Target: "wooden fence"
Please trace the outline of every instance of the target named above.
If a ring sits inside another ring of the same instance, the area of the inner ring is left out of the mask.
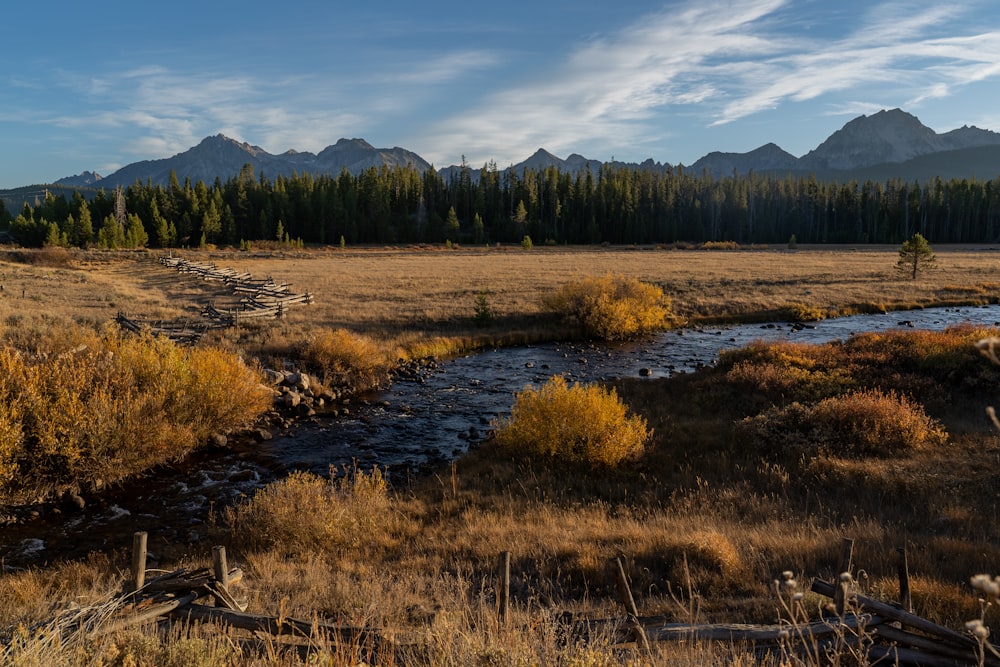
[[[810,590],[831,600],[832,611],[823,618],[808,620],[795,614],[773,625],[675,623],[663,617],[640,617],[621,558],[610,562],[624,614],[616,618],[586,619],[568,613],[532,621],[533,625],[548,622],[560,624],[559,636],[573,642],[610,641],[613,646],[648,653],[657,642],[719,643],[746,649],[759,656],[772,655],[794,664],[817,665],[841,662],[933,667],[1000,666],[1000,652],[996,646],[915,615],[909,608],[909,581],[904,550],[900,550],[900,603],[890,603],[872,599],[851,590],[851,578],[843,575],[837,582],[814,580]],[[190,569],[182,568],[147,580],[145,532],[134,533],[130,575],[123,597],[95,623],[82,614],[73,627],[92,637],[155,621],[209,622],[294,642],[291,646],[308,651],[331,643],[352,645],[384,656],[407,646],[396,639],[406,636],[381,628],[354,625],[324,618],[296,619],[282,615],[251,614],[230,592],[230,586],[244,578],[242,570],[228,567],[225,547],[213,547],[213,568]],[[503,631],[521,631],[510,626],[511,552],[502,552],[499,558],[494,586],[498,627]],[[849,573],[853,542],[845,539],[840,568]]]
[[[291,306],[313,303],[313,295],[308,292],[300,294],[291,293],[287,283],[277,283],[270,277],[263,279],[254,279],[249,273],[239,272],[231,268],[220,268],[212,264],[193,261],[169,255],[158,258],[160,264],[176,269],[179,273],[193,275],[203,280],[223,283],[238,300],[232,307],[219,308],[212,302],[201,310],[202,323],[168,322],[145,322],[130,318],[122,312],[117,315],[116,321],[123,329],[134,332],[149,332],[186,344],[196,343],[205,332],[215,329],[233,327],[250,320],[283,318]]]

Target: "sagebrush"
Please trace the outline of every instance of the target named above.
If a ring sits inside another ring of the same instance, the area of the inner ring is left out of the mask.
[[[258,549],[277,548],[286,553],[304,553],[310,551],[334,551],[376,538],[374,532],[388,527],[389,499],[387,482],[381,470],[377,468],[370,471],[352,470],[339,474],[333,468],[328,479],[303,471],[295,471],[286,477],[259,490],[248,501],[227,510],[227,516],[234,532],[244,544]]]
[[[824,399],[810,406],[796,402],[785,406],[773,408],[739,422],[739,432],[746,440],[762,450],[782,449],[789,453],[825,453],[835,456],[861,457],[866,456],[886,457],[917,449],[933,448],[947,442],[947,433],[939,422],[927,416],[922,407],[904,396],[872,390],[862,390]]]

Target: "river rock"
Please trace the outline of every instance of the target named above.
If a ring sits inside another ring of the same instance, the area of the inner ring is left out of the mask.
[[[226,435],[219,433],[215,433],[210,436],[209,440],[209,444],[214,447],[221,448],[226,447],[228,443],[228,439]]]
[[[258,428],[260,429],[255,429],[252,433],[253,438],[258,442],[268,441],[272,439],[273,437],[272,433],[268,429],[262,428]]]
[[[62,503],[63,509],[70,511],[81,511],[85,508],[86,504],[85,500],[75,490],[68,490],[63,494]]]
[[[302,401],[302,396],[298,393],[294,391],[290,391],[284,395],[283,400],[284,406],[287,408],[296,408]]]
[[[310,388],[311,384],[310,377],[306,374],[301,372],[290,374],[290,376],[285,380],[285,383],[301,392],[305,392]]]
[[[282,372],[270,369],[263,369],[263,375],[265,382],[272,386],[276,386],[284,382],[286,376]]]

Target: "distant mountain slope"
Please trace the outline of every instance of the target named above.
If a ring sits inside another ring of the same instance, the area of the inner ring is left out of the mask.
[[[89,171],[84,171],[81,174],[67,177],[55,181],[54,185],[61,185],[69,187],[77,187],[81,188],[96,187],[98,182],[102,180],[101,176],[95,172]]]
[[[843,182],[853,179],[862,182],[866,180],[881,181],[898,178],[908,182],[928,182],[939,176],[942,180],[963,179],[986,181],[1000,177],[1000,145],[991,145],[938,152],[919,156],[903,162],[870,166],[844,172],[828,172],[818,175],[827,180],[836,180]]]
[[[920,156],[958,149],[1000,144],[1000,134],[986,130],[966,127],[941,135],[924,125],[914,116],[898,109],[884,110],[870,116],[861,116],[851,121],[799,160],[799,168],[807,170],[849,170],[889,163],[901,163]]]
[[[165,185],[169,183],[170,172],[174,171],[181,182],[187,179],[212,183],[217,178],[225,181],[237,175],[246,164],[252,165],[256,176],[263,174],[270,178],[280,175],[289,176],[293,173],[305,173],[338,175],[344,168],[355,175],[372,166],[404,166],[409,164],[422,171],[430,165],[415,153],[401,148],[375,148],[362,139],[342,139],[318,153],[289,151],[280,155],[272,155],[258,146],[238,141],[220,134],[205,139],[193,148],[169,158],[139,162],[128,165],[102,179],[98,185],[105,188],[131,184],[137,181]]]
[[[915,116],[898,109],[855,118],[831,135],[816,148],[800,158],[796,158],[772,143],[746,153],[711,153],[685,168],[695,174],[707,171],[718,177],[731,175],[734,171],[743,174],[753,170],[759,172],[784,172],[802,175],[814,174],[824,180],[875,179],[902,178],[906,180],[926,180],[939,176],[943,178],[992,178],[1000,172],[1000,140],[1000,133],[967,126],[940,134],[925,126]]]
[[[759,172],[787,172],[798,168],[798,159],[775,144],[769,143],[747,153],[734,153],[712,152],[685,168],[691,173],[697,175],[706,170],[717,176],[723,176],[730,175],[734,172],[745,174],[752,170]]]
[[[927,180],[935,177],[991,179],[1000,173],[1000,146],[1000,133],[966,126],[940,134],[922,124],[916,117],[897,108],[855,118],[799,159],[772,142],[746,153],[711,152],[683,169],[696,176],[706,172],[722,177],[750,172],[812,174],[823,180],[884,179]],[[416,153],[402,148],[376,148],[363,139],[343,139],[317,153],[291,151],[275,156],[256,146],[219,135],[208,137],[196,146],[170,158],[137,162],[124,167],[104,178],[90,172],[57,181],[61,187],[112,188],[137,182],[167,184],[172,169],[180,180],[214,182],[216,178],[225,181],[238,174],[245,163],[253,166],[256,177],[263,174],[270,178],[294,173],[338,174],[344,169],[355,175],[371,167],[411,165],[422,173],[431,165]],[[497,167],[520,173],[526,168],[543,171],[551,166],[573,173],[589,168],[595,176],[606,164],[574,153],[563,159],[541,148],[523,162]],[[671,165],[648,159],[640,164],[612,162],[610,166],[662,171]],[[441,167],[438,172],[446,181],[461,173],[462,166]],[[467,165],[473,182],[478,179],[482,165]],[[3,195],[11,202],[16,195]]]

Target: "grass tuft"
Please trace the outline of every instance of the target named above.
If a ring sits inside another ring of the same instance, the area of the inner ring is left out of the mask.
[[[328,480],[308,472],[296,471],[285,478],[259,490],[248,501],[227,510],[227,519],[233,528],[233,532],[246,546],[256,549],[277,548],[288,554],[337,551],[374,539],[375,534],[388,528],[389,500],[386,480],[380,469],[376,468],[369,472],[350,470],[339,476],[333,469]]]

